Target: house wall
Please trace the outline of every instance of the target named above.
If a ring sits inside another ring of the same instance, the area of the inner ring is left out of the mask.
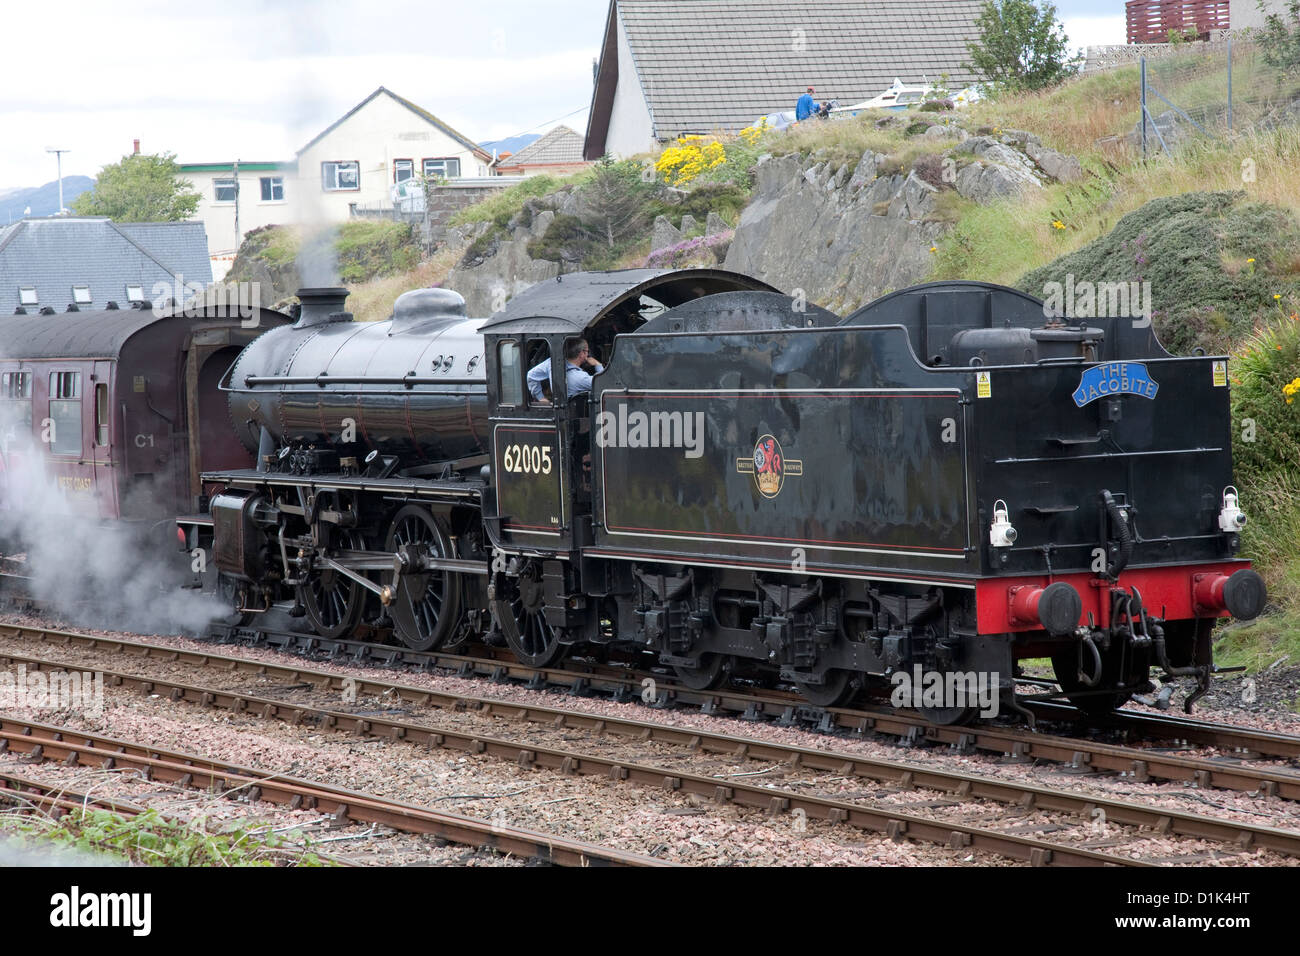
[[[467,177],[488,175],[486,163],[463,145],[389,96],[381,94],[300,154],[293,180],[286,180],[286,191],[292,186],[294,198],[289,202],[301,222],[339,222],[348,219],[350,205],[388,209],[392,204],[390,189],[394,182],[394,159],[413,159],[416,175],[420,174],[423,158],[456,158],[460,160],[461,175]],[[322,163],[328,161],[355,161],[359,163],[359,188],[354,190],[326,191],[322,187]]]
[[[617,25],[618,77],[606,140],[606,152],[617,157],[625,157],[652,150],[655,145],[652,120],[647,101],[643,93],[620,14]]]
[[[239,236],[235,235],[235,202],[216,202],[215,181],[236,178],[230,167],[213,169],[193,167],[201,164],[191,164],[191,168],[182,167],[182,179],[188,180],[201,199],[194,217],[204,222],[208,238],[214,281],[220,281],[233,263],[234,256],[244,236],[254,229],[292,221],[292,169],[264,170],[241,167],[237,177],[239,182]],[[282,177],[284,200],[264,202],[261,198],[261,177]]]
[[[1280,15],[1285,22],[1287,18],[1285,0],[1264,0],[1264,11],[1258,8],[1257,0],[1232,0],[1229,7],[1229,21],[1231,30],[1259,29],[1263,27],[1268,14],[1273,13]]]

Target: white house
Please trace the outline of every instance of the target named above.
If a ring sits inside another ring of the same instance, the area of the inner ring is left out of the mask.
[[[221,281],[230,267],[244,236],[258,228],[292,221],[285,181],[296,176],[293,163],[259,162],[181,164],[181,178],[190,182],[201,199],[195,216],[204,223],[207,234],[214,281]]]
[[[233,162],[180,164],[180,177],[191,182],[201,198],[196,217],[205,223],[210,245],[214,280],[220,281],[229,269],[239,246],[250,231],[266,225],[344,222],[356,212],[392,209],[401,184],[437,177],[452,180],[490,176],[491,155],[432,114],[381,86],[304,146],[290,162]]]
[[[1269,14],[1277,14],[1285,24],[1289,22],[1286,0],[1234,0],[1229,7],[1230,30],[1235,31],[1258,30],[1263,28]]]
[[[456,179],[489,176],[490,154],[427,111],[381,86],[297,152],[295,177],[289,184],[292,196],[290,203],[303,221],[345,221],[354,209],[385,209],[393,207],[393,186],[415,177]]]

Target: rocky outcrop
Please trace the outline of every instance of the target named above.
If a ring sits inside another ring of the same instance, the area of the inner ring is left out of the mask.
[[[785,291],[804,290],[808,298],[839,312],[847,312],[885,292],[921,281],[933,267],[932,245],[948,228],[942,223],[925,221],[938,190],[912,174],[875,176],[875,170],[884,158],[867,153],[852,173],[844,165],[818,164],[805,168],[799,156],[771,158],[758,164],[753,198],[742,214],[725,261],[726,268],[754,275]]]
[[[953,154],[958,157],[964,154],[974,154],[975,160],[961,167],[956,175],[956,188],[961,195],[978,203],[987,203],[1017,195],[1027,188],[1042,188],[1043,180],[1025,153],[1008,144],[1016,142],[1014,137],[1007,136],[1008,142],[1003,142],[990,136],[976,136],[954,147]]]
[[[509,298],[532,285],[556,277],[562,270],[559,262],[533,259],[528,252],[528,242],[544,235],[556,214],[549,208],[531,214],[531,222],[526,225],[518,221],[509,231],[509,237],[493,240],[477,250],[478,240],[472,245],[460,263],[449,273],[444,285],[459,292],[466,300],[467,313],[472,316],[487,316],[501,309]]]
[[[961,116],[917,118],[915,136],[935,144],[932,151],[901,170],[897,159],[867,150],[855,164],[829,160],[827,149],[809,156],[760,156],[754,169],[755,187],[734,231],[717,213],[709,212],[702,227],[694,214],[658,215],[649,226],[650,265],[711,264],[710,255],[729,269],[751,274],[787,291],[802,289],[809,299],[843,314],[889,291],[922,281],[931,273],[938,241],[949,229],[950,208],[939,206],[945,189],[982,204],[1006,199],[1055,181],[1073,181],[1085,175],[1077,159],[1044,147],[1038,137],[1024,130],[981,130],[977,136],[963,128]],[[532,200],[504,227],[462,237],[469,249],[446,282],[466,297],[472,315],[488,315],[502,307],[507,298],[531,284],[580,268],[581,244],[563,238],[576,222],[598,214],[581,186]],[[544,237],[553,222],[560,237],[547,237],[549,260],[532,259],[529,243]],[[662,186],[655,196],[662,204],[677,205],[690,193]]]
[[[651,251],[668,248],[680,243],[683,238],[683,231],[673,226],[666,216],[660,215],[654,220],[651,237]]]

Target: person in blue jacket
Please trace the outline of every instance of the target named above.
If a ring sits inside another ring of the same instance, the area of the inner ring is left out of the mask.
[[[813,96],[814,87],[809,86],[805,94],[799,97],[796,106],[796,121],[802,121],[808,118],[818,111],[818,106]]]

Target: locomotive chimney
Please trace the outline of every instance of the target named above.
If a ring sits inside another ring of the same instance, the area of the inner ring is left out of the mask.
[[[133,140],[133,154],[140,154],[140,140],[137,138]]]
[[[353,321],[352,314],[344,310],[344,303],[349,294],[348,289],[341,287],[308,287],[299,289],[297,294],[300,304],[299,315],[293,327],[299,329],[312,327],[328,323]]]

